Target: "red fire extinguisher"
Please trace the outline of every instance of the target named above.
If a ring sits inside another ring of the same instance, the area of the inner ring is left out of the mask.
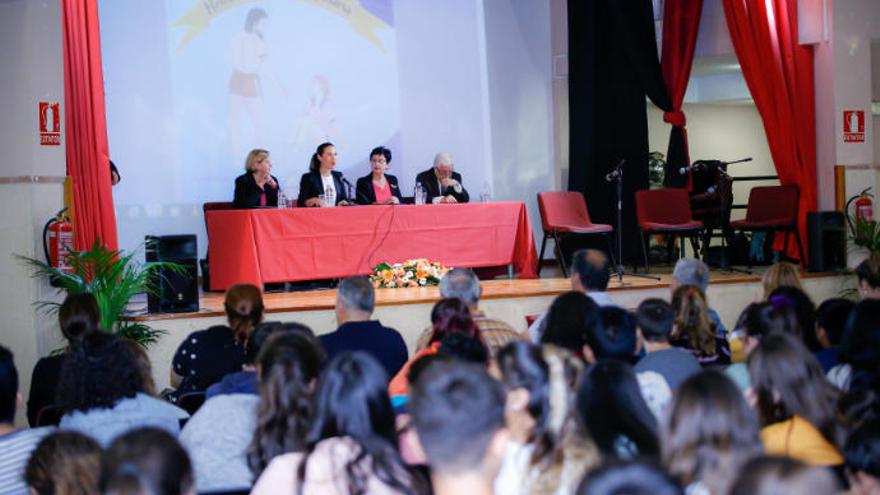
[[[857,222],[863,223],[872,221],[873,217],[873,204],[872,195],[869,193],[867,188],[866,190],[862,191],[855,203],[855,214]]]
[[[67,208],[64,208],[45,224],[43,231],[43,242],[44,252],[47,262],[55,268],[65,273],[72,273],[72,268],[68,263],[68,254],[73,248],[73,227],[69,220],[65,215]]]

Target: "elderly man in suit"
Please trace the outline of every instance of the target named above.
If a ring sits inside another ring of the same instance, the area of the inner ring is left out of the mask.
[[[426,203],[432,204],[445,203],[465,203],[469,201],[469,196],[462,184],[462,178],[460,174],[453,171],[453,160],[449,154],[441,152],[435,156],[433,167],[417,175],[416,183],[422,185],[426,192]]]

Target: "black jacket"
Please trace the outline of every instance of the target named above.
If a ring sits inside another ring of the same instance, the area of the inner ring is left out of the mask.
[[[251,173],[248,172],[236,178],[233,203],[235,208],[240,209],[256,208],[260,206],[260,197],[264,191],[256,185],[256,181]],[[272,175],[272,179],[275,181],[276,187],[265,185],[265,190],[267,202],[266,206],[275,207],[278,205],[278,179]]]
[[[318,197],[324,193],[323,182],[319,172],[309,172],[302,175],[300,183],[299,194],[297,202],[299,207],[305,207],[305,203],[308,199]],[[347,193],[347,188],[342,181],[342,173],[334,170],[331,172],[333,179],[336,192],[336,203],[349,199]]]
[[[356,197],[356,203],[368,205],[375,203],[376,199],[375,190],[372,183],[372,173],[358,179],[356,185],[355,193]],[[385,177],[390,187],[392,195],[398,199],[402,204],[402,197],[397,178],[393,175],[385,174]]]
[[[441,196],[452,195],[460,203],[467,203],[469,200],[469,195],[463,185],[461,175],[456,172],[452,172],[452,178],[461,184],[461,193],[455,192],[453,188],[445,188],[440,192],[440,185],[433,168],[420,173],[416,177],[416,184],[421,183],[423,188],[427,191],[426,203],[431,204],[434,197]]]

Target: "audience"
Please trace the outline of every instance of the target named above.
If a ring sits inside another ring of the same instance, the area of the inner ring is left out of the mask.
[[[817,361],[800,340],[788,334],[772,333],[764,338],[750,355],[748,362],[752,386],[752,396],[763,427],[761,436],[766,452],[770,455],[787,456],[811,465],[838,466],[844,462],[839,450],[843,438],[843,429],[837,418],[838,393],[825,377]]]
[[[578,495],[685,495],[684,491],[678,482],[671,477],[658,466],[644,462],[611,462],[588,473],[580,485],[576,493]]]
[[[116,438],[102,456],[100,481],[101,493],[108,495],[140,494],[161,495],[196,495],[193,470],[187,453],[174,437],[163,429],[146,427],[132,430]]]
[[[670,304],[660,299],[646,299],[638,307],[636,312],[637,324],[637,337],[645,354],[635,365],[634,370],[638,373],[649,371],[653,371],[660,374],[666,381],[671,391],[675,391],[682,382],[691,376],[697,374],[701,371],[701,366],[693,354],[682,349],[671,345],[670,338],[674,328],[675,312]]]
[[[780,287],[792,287],[803,290],[800,279],[798,267],[791,263],[785,262],[777,262],[769,267],[762,278],[762,283],[763,291],[762,300],[767,301],[773,291]]]
[[[592,298],[579,291],[569,291],[555,298],[547,312],[545,327],[540,339],[541,344],[552,344],[579,353],[584,342],[587,325],[599,307]]]
[[[487,374],[483,367],[451,362],[433,364],[420,375],[413,388],[410,408],[417,437],[431,467],[431,482],[434,495],[493,495],[493,483],[501,467],[509,435],[505,425],[505,396],[501,386]]]
[[[673,268],[672,280],[670,284],[670,295],[673,295],[678,288],[687,285],[697,286],[705,295],[708,288],[710,275],[709,268],[705,263],[698,259],[685,257],[678,260]],[[716,331],[720,337],[724,337],[727,333],[726,329],[716,311],[709,306],[708,312],[711,319],[715,326]]]
[[[367,277],[349,277],[340,282],[337,291],[335,310],[338,327],[336,331],[319,337],[329,360],[342,352],[360,350],[372,355],[385,368],[387,376],[394,377],[407,361],[408,355],[405,342],[397,330],[383,326],[378,320],[371,320],[375,302],[375,290]]]
[[[95,297],[89,293],[69,294],[58,309],[58,319],[61,332],[67,342],[63,352],[44,357],[37,361],[32,373],[31,384],[27,406],[27,414],[29,426],[45,426],[45,418],[38,423],[41,413],[45,408],[54,406],[57,388],[60,378],[62,364],[72,345],[76,342],[85,334],[98,329],[100,320],[100,311]]]
[[[91,436],[103,446],[107,445],[117,436],[131,429],[146,426],[153,426],[163,429],[176,436],[180,430],[180,421],[189,417],[186,412],[173,405],[148,395],[143,371],[138,358],[126,339],[102,331],[86,334],[66,357],[62,370],[62,378],[59,386],[57,404],[65,413],[60,422],[61,428],[76,430]]]
[[[857,283],[860,297],[863,299],[880,299],[880,252],[874,251],[856,267],[855,273],[857,277]]]
[[[346,494],[350,493],[391,494],[406,494],[418,492],[420,478],[404,465],[398,449],[393,411],[386,389],[388,380],[384,368],[371,356],[362,352],[345,352],[336,356],[327,366],[318,382],[313,401],[311,419],[303,437],[305,445],[302,452],[282,454],[272,460],[258,479],[251,493],[256,495],[269,494]]]
[[[851,488],[851,495],[875,495],[880,493],[880,422],[876,419],[862,425],[851,433],[844,447],[844,454],[846,466],[846,477]]]
[[[599,308],[588,323],[580,349],[573,349],[573,351],[580,353],[585,361],[591,364],[603,358],[616,359],[629,363],[635,362],[637,345],[636,332],[636,319],[632,314],[621,308],[614,306],[605,306]]]
[[[789,494],[834,495],[840,493],[839,484],[835,476],[830,470],[816,467],[812,467],[793,459],[780,457],[758,457],[746,464],[741,471],[739,477],[730,491],[730,495],[785,495]]]
[[[459,299],[469,308],[471,316],[479,331],[481,339],[486,346],[491,356],[495,355],[500,348],[512,341],[525,339],[526,337],[515,330],[506,322],[488,317],[479,308],[479,301],[482,291],[478,278],[472,270],[459,268],[450,270],[441,280],[439,286],[441,295],[444,299],[455,298]],[[426,348],[433,342],[441,340],[433,337],[433,326],[424,330],[417,343],[416,349],[420,350]]]
[[[0,344],[0,494],[28,494],[28,489],[23,479],[26,464],[31,453],[40,441],[53,430],[48,427],[24,429],[17,429],[14,425],[17,408],[20,406],[21,398],[18,391],[18,376],[12,353]]]
[[[245,344],[255,326],[262,321],[264,308],[260,289],[252,285],[241,284],[230,287],[226,292],[224,306],[229,326],[218,325],[190,334],[179,346],[172,360],[171,373],[171,386],[177,389],[165,395],[170,402],[176,402],[180,395],[193,392],[203,392],[211,385],[221,380],[225,375],[241,371],[245,361]]]
[[[719,337],[711,320],[703,291],[694,286],[680,286],[673,295],[672,303],[675,313],[675,328],[671,341],[674,345],[688,350],[694,355],[702,366],[720,366],[727,365],[731,363],[729,344],[726,339]]]
[[[102,449],[94,439],[81,433],[69,431],[62,431],[48,435],[39,443],[27,462],[24,479],[30,490],[32,495],[98,495],[99,485]]]
[[[745,308],[738,319],[734,333],[738,336],[741,341],[743,353],[747,358],[765,336],[773,332],[782,332],[798,336],[797,321],[793,310],[787,306],[776,307],[768,302],[759,302],[751,304]],[[751,386],[748,368],[746,362],[736,362],[726,368],[725,372],[743,392]]]
[[[839,348],[844,329],[854,304],[851,300],[840,298],[832,298],[822,302],[816,311],[815,336],[822,350],[813,352],[826,374],[832,368],[838,364],[838,358]],[[804,329],[806,333],[810,329]]]
[[[678,389],[662,429],[662,459],[669,473],[681,480],[687,487],[687,493],[708,493],[714,495],[726,495],[744,463],[763,452],[756,415],[744,399],[738,388],[720,371],[708,370],[687,379]]]
[[[811,298],[802,290],[796,287],[782,286],[771,292],[768,301],[776,307],[780,309],[790,308],[796,320],[796,327],[792,333],[800,338],[811,352],[817,352],[822,348],[815,334],[816,314],[816,308]]]

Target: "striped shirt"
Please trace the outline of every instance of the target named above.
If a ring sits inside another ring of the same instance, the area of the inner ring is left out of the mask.
[[[489,318],[481,311],[474,312],[473,319],[477,326],[481,336],[486,346],[490,356],[494,357],[500,349],[510,342],[521,340],[527,340],[526,336],[516,331],[507,323],[503,321]],[[427,327],[418,338],[416,352],[428,347],[433,333],[432,327]]]
[[[43,437],[52,432],[55,427],[40,427],[42,428],[24,429],[16,430],[0,437],[0,494],[9,495],[29,495],[28,488],[24,481],[24,472],[26,464],[32,452]]]

